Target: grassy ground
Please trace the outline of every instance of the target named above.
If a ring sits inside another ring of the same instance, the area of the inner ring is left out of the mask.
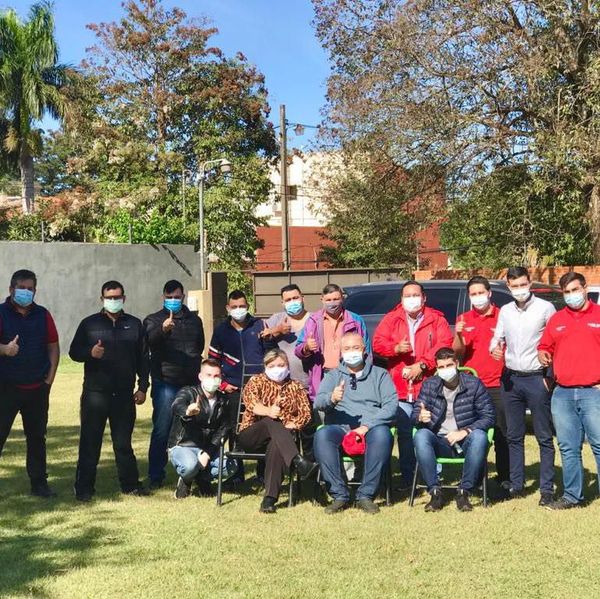
[[[226,495],[226,504],[218,509],[212,499],[191,498],[177,503],[172,497],[173,473],[169,472],[169,487],[148,498],[120,497],[108,434],[98,474],[97,499],[91,506],[75,503],[72,493],[78,434],[78,401],[82,372],[76,364],[63,363],[52,394],[49,433],[49,480],[60,495],[50,502],[30,497],[24,467],[24,439],[17,425],[0,460],[0,597],[283,597],[462,597],[593,597],[600,592],[597,559],[600,524],[600,501],[594,500],[586,509],[555,513],[539,508],[534,490],[527,498],[462,515],[451,503],[440,514],[425,514],[423,496],[411,510],[403,496],[375,517],[352,510],[329,518],[307,499],[292,509],[282,507],[274,517],[258,514],[259,495],[250,491],[244,496]],[[145,474],[151,410],[147,404],[141,408],[134,438],[141,473]],[[588,496],[594,499],[596,491],[592,456],[586,447],[585,462],[588,473]],[[532,439],[528,439],[528,473],[531,486],[537,470],[537,454]]]

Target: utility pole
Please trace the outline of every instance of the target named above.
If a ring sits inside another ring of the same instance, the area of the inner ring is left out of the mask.
[[[280,105],[280,167],[281,189],[280,193],[281,203],[281,218],[282,240],[282,256],[283,270],[288,271],[290,267],[288,211],[288,193],[287,170],[287,128],[285,109],[285,104]]]

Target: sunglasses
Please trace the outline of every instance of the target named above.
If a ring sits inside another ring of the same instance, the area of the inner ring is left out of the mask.
[[[350,389],[354,391],[355,390],[357,389],[357,378],[355,374],[351,372],[350,377]]]

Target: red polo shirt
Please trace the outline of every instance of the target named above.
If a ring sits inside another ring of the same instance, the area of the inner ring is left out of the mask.
[[[465,321],[462,337],[465,347],[465,352],[462,364],[476,370],[480,379],[485,386],[492,388],[500,386],[500,379],[504,365],[503,361],[495,360],[491,355],[489,349],[491,341],[493,337],[499,314],[499,309],[493,304],[487,314],[483,314],[473,309],[459,316],[457,322]]]
[[[537,349],[550,352],[553,356],[553,364],[554,374],[559,385],[568,387],[581,386],[590,386],[600,383],[600,306],[588,300],[588,305],[585,309],[576,311],[567,307],[557,312],[549,319],[542,337]]]

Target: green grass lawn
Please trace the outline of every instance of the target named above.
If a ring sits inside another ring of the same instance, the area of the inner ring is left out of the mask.
[[[439,514],[426,514],[423,510],[425,499],[422,495],[411,510],[405,496],[375,517],[352,510],[330,517],[306,498],[292,510],[282,507],[274,517],[258,514],[259,493],[248,491],[245,496],[225,495],[225,506],[217,508],[213,499],[190,498],[179,502],[172,498],[175,475],[169,470],[169,486],[148,498],[120,497],[108,432],[98,473],[97,500],[91,504],[77,504],[72,492],[78,442],[78,403],[82,374],[77,364],[62,363],[51,398],[48,444],[50,482],[60,495],[49,502],[28,496],[28,482],[24,468],[25,444],[18,422],[0,460],[0,597],[297,597],[597,597],[600,590],[597,555],[600,526],[600,501],[595,500],[585,509],[556,513],[537,507],[538,494],[464,514],[451,503]],[[150,402],[140,408],[134,443],[141,473],[145,478],[151,411]],[[596,497],[593,460],[586,446],[585,463],[588,473],[588,497]],[[537,454],[532,438],[528,439],[528,475],[532,484],[537,468]]]

